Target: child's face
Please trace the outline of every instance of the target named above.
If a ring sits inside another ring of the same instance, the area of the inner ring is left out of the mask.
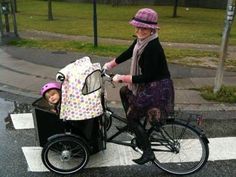
[[[57,104],[60,100],[60,95],[58,90],[54,89],[47,91],[45,95],[45,97],[48,101],[49,103],[53,104]]]

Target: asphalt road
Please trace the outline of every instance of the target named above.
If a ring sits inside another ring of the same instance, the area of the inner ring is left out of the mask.
[[[15,95],[4,92],[0,92],[0,160],[0,177],[54,177],[61,176],[50,172],[29,172],[26,161],[21,148],[23,146],[35,146],[35,133],[33,129],[19,131],[14,129],[10,117],[10,113],[17,113],[30,112],[32,100],[34,99]],[[153,177],[158,176],[163,177],[172,176],[165,173],[153,165],[149,166],[143,166],[133,165],[131,166],[122,166],[95,168],[86,169],[79,173],[72,175],[68,175],[68,177],[73,177],[78,176],[83,177],[99,177],[103,176],[112,177],[134,177],[132,176],[141,177]],[[236,131],[235,129],[236,125],[235,112],[225,114],[221,113],[221,115],[226,115],[226,117],[223,116],[219,119],[214,119],[214,117],[218,117],[219,112],[214,113],[208,113],[208,117],[205,121],[203,127],[208,137],[229,137],[236,136]],[[222,176],[232,177],[236,176],[236,159],[232,160],[209,161],[205,167],[200,171],[190,176],[195,177],[205,176],[214,177]],[[121,112],[118,108],[116,111]]]
[[[89,54],[72,52],[60,51],[52,51],[43,49],[29,48],[23,48],[11,46],[3,46],[4,51],[11,55],[14,58],[20,59],[31,62],[32,63],[49,66],[57,68],[62,68],[68,64],[76,59],[86,56]],[[181,65],[175,64],[169,64],[170,71],[172,76],[172,78],[178,78],[201,77],[215,77],[215,69],[204,68],[194,67],[189,67]],[[119,65],[115,68],[111,71],[115,73],[125,74],[129,72],[130,60],[126,62]],[[92,55],[88,57],[90,57],[91,58],[93,63],[100,62],[102,67],[104,65],[103,64],[109,60],[111,60],[111,57],[105,57]],[[235,76],[235,72],[229,72],[225,71],[223,76]]]

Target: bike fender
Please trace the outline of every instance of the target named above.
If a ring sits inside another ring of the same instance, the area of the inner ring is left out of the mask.
[[[192,126],[199,134],[202,139],[207,143],[209,143],[209,141],[204,132],[205,131],[198,126],[189,124],[191,125],[189,126]]]
[[[209,141],[205,134],[202,134],[200,135],[205,142],[209,144]]]
[[[194,125],[193,125],[189,122],[188,124],[187,122],[188,126],[189,126],[196,130],[197,132],[203,140],[207,143],[209,143],[209,141],[204,132],[205,131],[198,126]],[[181,120],[180,119],[175,121],[186,124],[186,122],[187,121]]]
[[[53,135],[48,138],[48,141],[50,141],[57,138],[67,136],[76,138],[81,139],[81,137],[77,135],[69,133],[60,133],[62,134],[57,134]]]

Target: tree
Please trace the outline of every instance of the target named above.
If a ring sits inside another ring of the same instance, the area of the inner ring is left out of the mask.
[[[17,9],[16,4],[16,0],[14,0],[14,3],[12,5],[12,11],[13,23],[14,33],[16,37],[19,37],[18,32],[16,18],[16,14],[15,13],[17,12],[16,7]]]
[[[52,7],[52,0],[48,0],[48,20],[53,20]]]
[[[227,10],[224,29],[223,33],[221,46],[220,50],[220,54],[218,67],[216,73],[214,89],[214,93],[218,92],[220,89],[222,85],[223,80],[224,64],[226,58],[228,43],[229,36],[232,24],[234,19],[235,13],[235,2],[236,4],[235,0],[228,0],[226,11]]]
[[[178,4],[178,0],[174,0],[174,6],[173,13],[172,17],[174,18],[177,17],[177,10]]]
[[[14,2],[11,2],[13,7],[13,4],[15,8],[14,11],[16,14],[17,12],[17,5],[16,0],[11,0]],[[12,11],[13,13],[13,8]]]
[[[117,0],[112,0],[112,6],[118,6],[119,5],[119,1]]]

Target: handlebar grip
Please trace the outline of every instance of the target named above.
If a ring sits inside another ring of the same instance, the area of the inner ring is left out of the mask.
[[[65,76],[61,73],[57,73],[56,78],[57,81],[63,82],[65,80]]]
[[[58,80],[63,81],[64,81],[64,77],[62,76],[58,76]]]

